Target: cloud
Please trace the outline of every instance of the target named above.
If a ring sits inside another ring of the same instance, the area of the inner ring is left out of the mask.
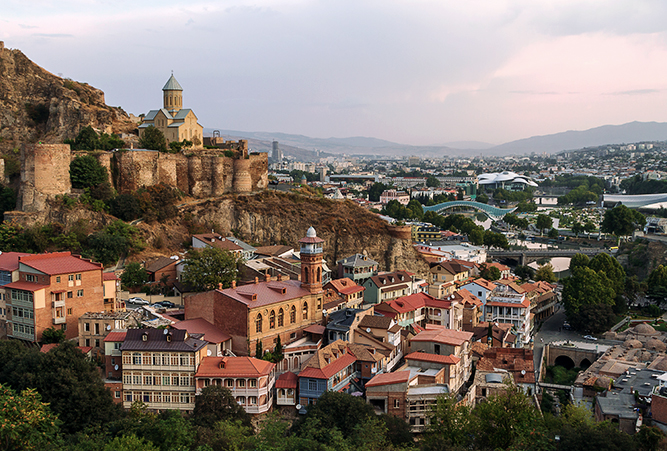
[[[33,33],[32,36],[36,37],[57,38],[71,38],[75,36],[71,34],[55,33]]]
[[[20,27],[24,29],[33,29],[38,28],[37,26],[33,26],[24,24],[19,24],[19,28]]]
[[[661,93],[659,92],[665,91],[662,89],[634,89],[636,90],[632,90],[613,92],[607,94],[609,95],[613,95],[632,96],[652,94]]]

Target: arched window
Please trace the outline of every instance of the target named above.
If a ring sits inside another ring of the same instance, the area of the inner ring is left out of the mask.
[[[284,325],[284,312],[282,308],[279,309],[278,318],[278,327],[283,327]]]
[[[308,319],[308,306],[306,302],[304,302],[303,307],[303,318],[304,320]]]
[[[262,331],[262,315],[260,314],[258,314],[256,318],[255,324],[256,326],[256,331],[257,333],[261,333]]]
[[[290,312],[290,323],[293,324],[296,322],[296,310],[295,306],[292,306]]]
[[[304,272],[304,276],[305,278],[304,283],[308,284],[309,282],[309,273],[307,268]]]
[[[321,268],[318,267],[317,270],[317,277],[316,281],[319,282],[321,282]]]
[[[299,368],[299,362],[298,357],[295,357],[294,360],[294,367],[292,368],[297,369]]]
[[[270,329],[274,329],[275,327],[275,322],[276,318],[275,311],[272,310],[270,313],[269,320],[269,325]]]

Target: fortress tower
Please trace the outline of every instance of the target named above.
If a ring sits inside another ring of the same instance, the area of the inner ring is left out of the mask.
[[[305,238],[300,239],[301,279],[301,284],[302,288],[309,290],[312,295],[322,291],[322,268],[323,246],[324,240],[316,236],[316,230],[311,226],[308,230]]]
[[[163,108],[167,110],[174,117],[183,106],[182,97],[183,88],[181,86],[172,74],[163,88]]]

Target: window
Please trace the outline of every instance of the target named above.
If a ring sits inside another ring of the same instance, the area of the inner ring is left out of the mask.
[[[262,315],[260,314],[258,314],[255,323],[256,329],[256,333],[261,333],[262,331]]]
[[[237,397],[236,400],[239,405],[245,405],[246,401],[245,402],[245,397],[240,396],[242,397]]]
[[[257,403],[257,397],[253,396],[249,396],[251,397],[248,397],[248,403],[251,405],[256,405]]]
[[[237,381],[238,387],[241,388],[245,388],[245,382],[247,382],[243,379],[241,379]]]
[[[275,322],[276,318],[275,311],[272,310],[270,313],[269,318],[269,325],[270,329],[274,329],[275,327]]]
[[[95,347],[99,348],[100,346],[100,341],[101,340],[97,339],[95,341]]]
[[[68,275],[68,281],[74,281],[74,276],[75,275],[72,274]]]
[[[317,389],[317,380],[312,380],[311,378],[308,382],[308,389],[311,391],[316,391]]]
[[[67,314],[70,315],[72,314],[72,308],[67,308]]]
[[[306,320],[308,319],[308,306],[306,302],[304,302],[303,307],[303,319]]]
[[[290,323],[293,324],[296,322],[296,310],[295,306],[292,306],[290,312]]]
[[[115,395],[114,393],[116,399],[120,399],[121,397],[121,392],[119,391],[115,391]]]
[[[188,355],[186,354],[181,354],[180,357],[180,365],[183,366],[187,366],[189,362]]]
[[[400,407],[400,403],[399,399],[394,399],[394,408],[398,408]]]
[[[84,293],[84,291],[85,290],[81,289],[77,291],[77,297],[83,297]]]
[[[132,364],[135,365],[141,365],[141,354],[137,352],[132,355]]]
[[[61,282],[61,278],[62,277],[58,276],[56,278],[56,283],[60,283]]]
[[[95,332],[95,334],[98,335],[100,334],[100,324],[98,323],[96,323],[94,324],[95,328],[94,326]]]
[[[36,282],[37,280],[37,276],[29,274],[27,275],[26,276],[26,280],[29,282]]]
[[[234,385],[234,380],[232,379],[227,379],[226,378],[225,383],[228,388],[232,388]]]
[[[88,347],[90,346],[90,339],[85,339],[85,346]]]
[[[80,274],[76,274],[76,280],[80,280],[79,281],[82,279],[82,275]]]
[[[283,327],[284,325],[284,312],[282,308],[279,309],[278,318],[278,327]]]
[[[84,323],[84,331],[89,332],[90,330],[90,323]]]
[[[249,387],[254,388],[257,386],[257,380],[255,379],[250,379],[249,382]]]
[[[72,291],[68,291],[67,294],[67,298],[73,298],[73,293]]]

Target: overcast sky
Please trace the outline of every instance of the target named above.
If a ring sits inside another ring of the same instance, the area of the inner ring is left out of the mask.
[[[409,144],[437,144],[468,139],[497,144],[531,136],[635,121],[667,121],[667,2],[660,0],[601,1],[573,0],[377,0],[259,0],[255,1],[87,0],[3,0],[0,18],[0,39],[52,73],[91,84],[105,92],[107,103],[137,115],[162,106],[161,89],[172,71],[184,89],[184,107],[193,109],[203,127],[249,131],[283,132],[319,137],[369,136]]]

